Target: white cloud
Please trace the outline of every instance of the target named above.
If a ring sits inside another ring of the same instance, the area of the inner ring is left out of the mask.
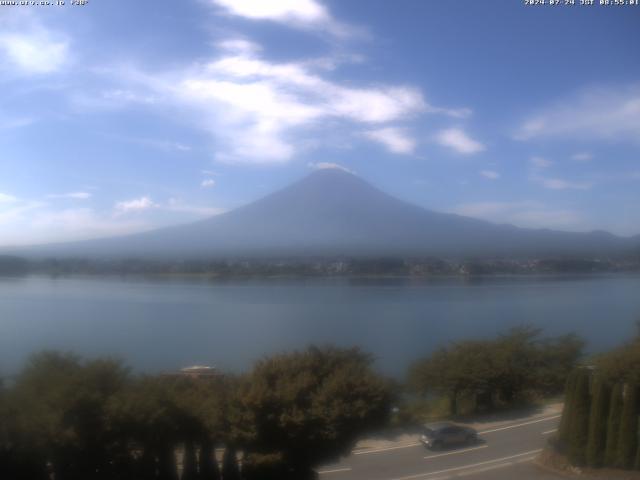
[[[531,175],[531,180],[539,184],[547,189],[556,190],[586,190],[590,189],[593,185],[592,183],[584,182],[578,182],[570,181],[558,178],[545,177],[538,175]]]
[[[534,156],[535,157],[531,157],[529,161],[531,165],[535,168],[542,169],[548,168],[553,165],[553,162],[549,160],[542,157]]]
[[[392,127],[386,127],[367,131],[363,133],[369,139],[382,144],[392,153],[405,154],[410,154],[415,150],[416,144],[415,140],[408,135],[403,129]]]
[[[427,106],[420,91],[412,87],[398,86],[382,86],[357,88],[343,86],[327,80],[310,70],[314,66],[303,63],[272,63],[247,55],[236,55],[224,57],[206,66],[206,71],[185,83],[188,90],[194,90],[208,98],[216,98],[243,110],[264,113],[271,117],[284,118],[295,123],[303,123],[322,116],[336,116],[367,123],[377,123],[394,121],[425,110]],[[280,108],[280,101],[290,111]],[[222,76],[227,78],[223,81],[217,80]]]
[[[201,183],[201,187],[204,188],[211,188],[211,187],[215,186],[216,183],[214,179],[208,178],[206,179],[204,179]]]
[[[437,133],[435,138],[437,143],[441,145],[452,149],[458,153],[463,154],[473,154],[485,150],[485,146],[472,138],[460,128],[448,128]]]
[[[260,45],[249,40],[241,38],[231,38],[220,41],[216,44],[220,49],[228,51],[233,53],[248,54],[254,54],[259,52],[263,49]]]
[[[429,113],[443,114],[450,117],[455,118],[464,119],[470,117],[473,113],[472,109],[466,108],[450,108],[436,107],[428,105],[426,109]]]
[[[506,223],[528,228],[553,228],[569,230],[583,230],[585,226],[584,220],[580,214],[572,210],[551,208],[539,202],[528,201],[520,202],[481,202],[461,204],[451,209],[451,213],[482,219],[498,223]]]
[[[162,204],[156,204],[146,197],[118,203],[116,210],[98,211],[91,208],[75,208],[61,209],[45,202],[24,200],[6,194],[0,197],[0,229],[2,233],[0,240],[0,246],[25,245],[37,243],[79,240],[135,233],[175,223],[175,220],[169,213],[174,212],[180,214],[181,218],[188,216],[200,218],[223,213],[224,209],[193,205],[174,199]],[[146,215],[123,215],[127,212],[146,212],[153,209],[163,214],[152,219]]]
[[[13,199],[3,204],[0,200],[0,226],[2,226],[2,240],[3,244],[8,244],[8,236],[12,223],[22,219],[28,213],[46,206],[46,204],[42,202],[21,201],[14,197],[10,197]]]
[[[30,216],[25,226],[30,235],[24,239],[18,239],[18,243],[32,243],[31,238],[46,238],[47,242],[98,238],[135,233],[149,229],[153,225],[141,220],[126,220],[115,218],[110,218],[89,208],[77,208],[73,209],[53,210],[46,209]]]
[[[119,136],[112,136],[118,139],[130,142],[141,145],[166,151],[170,151],[187,152],[191,151],[191,146],[178,142],[167,140],[162,140],[150,138],[138,138]]]
[[[359,132],[364,124],[371,130],[390,129],[377,134],[385,134],[385,146],[404,153],[412,150],[413,141],[396,126],[397,122],[406,121],[424,113],[451,115],[459,112],[428,105],[420,90],[411,86],[370,84],[363,85],[343,84],[324,77],[325,68],[308,61],[282,63],[270,62],[256,56],[257,49],[236,45],[235,50],[225,49],[223,55],[210,62],[172,71],[147,73],[130,66],[103,70],[102,74],[110,74],[116,82],[123,82],[127,85],[113,89],[129,92],[118,100],[124,105],[133,104],[165,109],[210,133],[216,139],[216,160],[230,163],[275,163],[288,161],[301,152],[319,145],[312,131],[321,127],[326,139],[328,127],[340,132],[344,139],[350,131]],[[92,105],[91,99],[83,99],[81,105],[99,107],[101,99]],[[477,142],[466,143],[466,149],[477,150]],[[108,102],[103,108],[114,108],[114,102]],[[152,104],[145,102],[148,97],[155,99]]]
[[[640,139],[640,84],[628,87],[615,86],[611,88],[595,88],[583,91],[554,105],[549,106],[525,120],[515,134],[516,139],[525,140],[541,137],[554,137],[562,139],[574,138],[590,140],[629,141],[637,143]]]
[[[593,155],[591,153],[587,152],[578,152],[580,153],[576,153],[571,156],[571,159],[578,162],[588,162],[592,160],[593,159]]]
[[[490,170],[484,170],[480,172],[480,175],[486,178],[491,180],[495,180],[499,179],[501,175],[498,172]]]
[[[18,200],[15,196],[3,193],[0,192],[0,204],[14,203],[18,201]]]
[[[308,23],[321,22],[327,20],[329,16],[325,8],[314,0],[280,0],[274,1],[252,0],[210,0],[214,3],[226,9],[229,13],[257,20],[273,20],[282,22],[297,21]]]
[[[205,217],[217,215],[224,213],[226,209],[216,207],[192,205],[185,202],[179,199],[174,198],[170,198],[167,204],[161,207],[166,211],[191,214],[201,217]]]
[[[20,12],[15,15],[0,18],[0,70],[6,70],[20,74],[33,75],[47,74],[59,71],[68,63],[70,56],[69,39],[64,35],[44,27],[33,14]]]
[[[122,214],[133,212],[138,212],[158,207],[158,205],[152,201],[148,196],[144,196],[134,199],[125,201],[117,202],[115,205],[115,209],[117,213]]]
[[[222,8],[225,13],[253,20],[265,20],[277,22],[293,27],[326,31],[334,35],[343,37],[357,33],[355,28],[345,25],[335,20],[324,6],[315,0],[209,0],[215,5]]]
[[[53,194],[47,195],[47,198],[56,199],[70,199],[85,200],[91,198],[92,194],[88,192],[77,191],[79,192],[72,192],[60,194]]]
[[[344,166],[337,163],[329,162],[318,162],[314,163],[308,163],[308,167],[316,170],[331,169],[336,169],[344,171],[350,173],[355,174],[354,171]]]

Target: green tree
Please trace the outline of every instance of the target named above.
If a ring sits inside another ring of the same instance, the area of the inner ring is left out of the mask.
[[[583,354],[584,344],[584,340],[575,334],[571,333],[557,337],[553,337],[544,339],[538,344],[539,362],[535,369],[536,375],[536,388],[542,396],[556,395],[560,394],[564,391],[568,377],[575,368]]]
[[[204,437],[200,445],[200,452],[198,460],[199,466],[199,474],[201,480],[220,480],[220,473],[218,463],[215,454],[214,442],[208,437]]]
[[[4,479],[27,480],[45,480],[46,476],[44,468],[46,460],[41,451],[36,450],[30,446],[31,440],[19,427],[20,423],[20,408],[14,397],[12,389],[5,389],[0,383],[0,478]]]
[[[84,479],[101,479],[114,478],[120,474],[119,469],[126,468],[128,453],[126,446],[113,436],[106,413],[108,403],[125,385],[129,372],[118,362],[100,359],[86,362],[72,355],[52,352],[45,352],[32,357],[17,379],[13,396],[14,405],[19,406],[18,415],[20,434],[33,454],[52,464],[57,480]]]
[[[637,446],[638,428],[638,386],[633,383],[625,385],[624,398],[620,425],[619,434],[617,456],[616,463],[618,467],[625,468],[632,468],[634,464],[636,450]]]
[[[222,474],[223,480],[240,480],[240,474],[238,466],[237,455],[236,449],[232,446],[228,445],[225,449],[223,456]]]
[[[599,371],[613,382],[633,383],[640,384],[640,332],[630,342],[603,355],[596,359],[596,364]]]
[[[485,341],[465,341],[453,344],[448,347],[439,349],[430,356],[415,363],[411,368],[409,375],[409,382],[413,390],[422,395],[428,395],[435,393],[446,396],[449,400],[451,414],[456,415],[461,413],[459,402],[460,397],[464,396],[481,398],[489,409],[493,404],[494,383],[496,368],[494,364],[494,355]]]
[[[558,430],[558,437],[562,449],[566,448],[569,442],[571,421],[571,417],[574,409],[574,402],[576,386],[576,382],[579,375],[579,370],[574,370],[569,376],[566,382],[566,384],[563,411]]]
[[[578,466],[586,465],[586,449],[588,437],[588,433],[590,406],[590,398],[589,389],[590,373],[585,369],[580,369],[576,382],[572,411],[570,419],[569,452],[569,458],[572,464]]]
[[[606,441],[607,425],[607,416],[609,409],[610,389],[605,379],[600,376],[595,376],[593,387],[593,392],[588,430],[589,434],[586,453],[587,464],[591,467],[598,468],[603,466]]]
[[[336,460],[342,455],[348,454],[361,434],[368,430],[384,425],[388,419],[392,397],[388,382],[374,373],[371,367],[372,358],[357,349],[321,348],[311,347],[305,351],[276,355],[258,362],[243,385],[238,399],[243,413],[242,426],[246,449],[250,454],[281,454],[292,479],[303,480],[315,477],[313,468],[322,463]]]
[[[213,452],[214,446],[226,433],[225,405],[226,399],[226,387],[224,379],[220,377],[192,378],[178,376],[172,379],[165,379],[177,411],[180,417],[178,435],[184,444],[183,475],[183,480],[188,480],[200,477],[207,480],[217,480],[219,476],[217,465],[213,460]],[[199,446],[201,454],[201,462],[196,461],[196,450]],[[200,474],[197,470],[200,463]]]
[[[541,368],[541,356],[539,341],[540,329],[528,326],[512,328],[507,334],[500,337],[491,346],[495,357],[494,366],[493,382],[502,401],[509,406],[527,390],[535,390],[539,376],[538,368]]]
[[[606,466],[614,466],[616,462],[617,456],[619,435],[621,418],[623,406],[623,385],[620,383],[616,383],[612,390],[609,405],[609,413],[607,423],[606,445],[604,461]]]
[[[491,410],[496,400],[509,406],[534,396],[556,394],[561,392],[569,375],[581,355],[583,342],[574,335],[548,339],[540,339],[540,329],[525,326],[512,329],[496,339],[457,342],[445,348],[441,348],[428,357],[415,362],[409,373],[409,383],[413,390],[423,395],[436,393],[450,398],[451,411],[454,415],[460,413],[458,400],[461,396],[476,398],[476,408]]]
[[[148,480],[158,478],[164,480],[169,480],[177,478],[177,470],[175,465],[174,450],[180,438],[182,416],[176,404],[168,380],[161,377],[142,377],[134,380],[122,394],[114,398],[110,405],[110,415],[113,419],[114,427],[118,435],[142,453],[138,463],[140,479]]]

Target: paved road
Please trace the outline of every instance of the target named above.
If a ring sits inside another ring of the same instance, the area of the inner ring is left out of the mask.
[[[474,445],[443,451],[432,452],[419,445],[388,448],[355,453],[337,464],[325,466],[319,470],[321,480],[443,480],[462,477],[470,477],[478,480],[483,479],[554,480],[558,477],[541,471],[531,463],[543,447],[549,435],[555,431],[560,417],[554,416],[515,423],[479,432],[480,442]]]

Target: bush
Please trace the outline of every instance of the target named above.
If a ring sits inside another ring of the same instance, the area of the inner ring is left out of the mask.
[[[266,454],[250,453],[246,458],[243,464],[242,474],[243,480],[283,480],[288,478],[290,474],[288,470],[282,454],[278,453]]]

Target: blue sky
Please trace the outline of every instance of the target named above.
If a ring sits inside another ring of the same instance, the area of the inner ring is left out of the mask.
[[[526,6],[520,1],[434,1],[208,0],[156,1],[92,0],[85,6],[44,7],[0,6],[0,245],[39,243],[128,233],[198,219],[235,208],[287,184],[317,168],[346,168],[399,198],[430,208],[528,227],[584,231],[602,228],[622,235],[640,234],[640,14],[640,6]]]

